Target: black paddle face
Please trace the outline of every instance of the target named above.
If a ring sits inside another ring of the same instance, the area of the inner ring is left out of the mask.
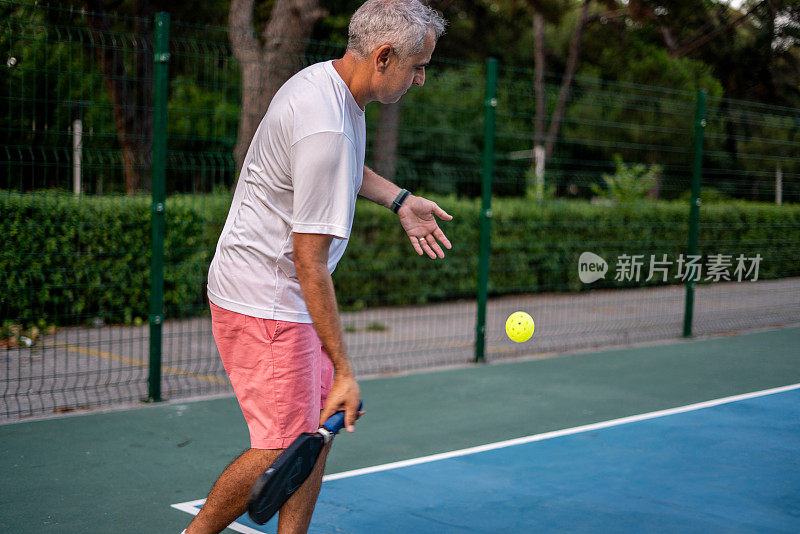
[[[252,487],[248,500],[248,514],[253,521],[258,524],[263,524],[268,521],[303,483],[312,471],[323,445],[323,437],[317,433],[305,433],[300,436],[279,456],[268,470],[262,474]]]

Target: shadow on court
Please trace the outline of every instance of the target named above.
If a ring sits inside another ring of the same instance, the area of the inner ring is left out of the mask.
[[[800,531],[800,459],[800,422],[796,390],[792,391],[619,426],[609,427],[448,460],[326,482],[311,532],[377,532],[388,503],[393,503],[392,531],[445,532],[542,531],[572,530],[636,532],[648,524],[652,531]],[[458,369],[361,381],[367,414],[359,423],[356,434],[337,437],[326,472],[337,473],[566,429],[800,383],[800,328],[790,328],[728,337]],[[170,506],[202,499],[221,470],[249,444],[244,421],[232,397],[1,425],[0,532],[181,532],[191,516]],[[629,488],[648,483],[653,495],[635,497]],[[699,501],[711,513],[701,517],[690,507]],[[452,486],[467,489],[471,495],[454,492]],[[519,458],[532,458],[528,463],[514,464]]]

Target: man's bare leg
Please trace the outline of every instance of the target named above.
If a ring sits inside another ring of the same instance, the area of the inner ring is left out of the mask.
[[[305,534],[308,530],[315,506],[320,490],[326,462],[326,458],[332,443],[330,442],[323,447],[313,471],[303,484],[281,508],[279,513],[278,534]]]
[[[186,534],[218,534],[246,511],[247,499],[252,484],[274,461],[284,449],[249,449],[228,466],[213,486],[205,504],[186,530]],[[281,508],[278,529],[279,534],[291,534],[307,532],[320,488],[326,457],[331,444],[327,444],[323,449],[312,473],[300,488]]]

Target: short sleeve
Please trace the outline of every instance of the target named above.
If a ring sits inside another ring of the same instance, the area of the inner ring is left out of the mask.
[[[298,233],[314,233],[330,235],[343,239],[349,238],[356,197],[357,157],[354,146],[344,134],[336,132],[320,132],[305,137],[294,144],[291,153],[291,173],[294,192],[293,205],[292,231]]]

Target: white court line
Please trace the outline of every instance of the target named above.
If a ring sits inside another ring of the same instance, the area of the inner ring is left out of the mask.
[[[171,507],[188,513],[195,516],[199,513],[201,505],[205,502],[206,499],[200,499],[198,500],[175,504],[172,504]],[[245,534],[264,534],[264,532],[241,524],[233,521],[227,528]]]
[[[443,453],[338,473],[325,476],[322,481],[330,481],[411,466],[503,448],[606,428],[677,414],[744,400],[788,391],[800,388],[800,383],[786,386],[744,394],[658,411],[550,432],[519,438]]]
[[[330,481],[390,470],[483,452],[493,450],[601,429],[693,411],[749,399],[800,389],[800,383],[791,385],[717,399],[669,409],[642,414],[586,425],[519,438],[438,454],[412,459],[395,462],[328,475],[323,477],[323,481]],[[201,506],[205,501],[204,499],[175,504],[170,506],[196,516]],[[264,533],[235,522],[227,527],[244,534],[262,534]]]

